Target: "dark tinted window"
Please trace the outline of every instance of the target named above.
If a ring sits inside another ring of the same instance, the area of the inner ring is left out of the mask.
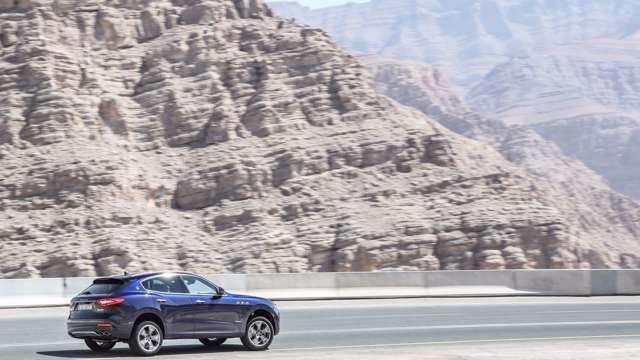
[[[81,293],[82,295],[103,294],[108,294],[112,293],[118,289],[122,284],[122,282],[113,282],[97,281],[88,288]]]
[[[161,277],[157,277],[143,281],[142,284],[144,288],[148,290],[166,293],[188,293],[188,291],[178,276],[163,276]]]

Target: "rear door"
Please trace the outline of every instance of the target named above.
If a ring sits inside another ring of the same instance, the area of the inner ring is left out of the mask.
[[[167,337],[184,337],[188,336],[194,332],[194,325],[190,318],[190,314],[192,311],[193,301],[191,297],[179,276],[171,274],[169,275],[163,275],[144,280],[142,283],[143,287],[148,291],[160,308],[166,327]]]
[[[223,296],[218,295],[216,286],[201,278],[189,275],[180,275],[185,285],[194,299],[195,307],[194,305],[193,321],[195,325],[195,331],[201,336],[229,335],[236,334],[239,330],[240,318],[235,305],[231,303]]]

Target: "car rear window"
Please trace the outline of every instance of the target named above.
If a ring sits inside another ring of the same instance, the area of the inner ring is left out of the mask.
[[[109,279],[96,279],[94,283],[82,292],[82,295],[107,294],[113,293],[114,292],[123,285],[122,281],[114,279],[113,280]]]

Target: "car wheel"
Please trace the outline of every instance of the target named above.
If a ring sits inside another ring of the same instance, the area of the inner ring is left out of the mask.
[[[217,347],[224,343],[227,339],[225,338],[200,338],[199,341],[203,344],[208,347]]]
[[[267,349],[273,340],[274,332],[273,324],[267,318],[258,316],[251,319],[248,323],[243,337],[241,337],[241,341],[246,348],[253,351],[262,351]]]
[[[107,351],[111,349],[115,346],[116,342],[110,341],[105,341],[90,339],[84,339],[85,343],[90,349],[94,351],[101,352]]]
[[[136,326],[128,342],[131,351],[139,355],[150,356],[157,354],[161,347],[163,340],[163,334],[159,325],[151,321],[144,321]]]

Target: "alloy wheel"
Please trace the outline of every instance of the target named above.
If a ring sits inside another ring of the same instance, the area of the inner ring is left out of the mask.
[[[252,323],[248,331],[248,337],[250,342],[256,347],[262,347],[269,343],[272,335],[271,328],[265,321],[259,320]]]
[[[138,342],[141,348],[146,352],[152,352],[158,349],[160,345],[161,340],[160,333],[159,329],[153,325],[148,324],[140,328],[138,335]]]

